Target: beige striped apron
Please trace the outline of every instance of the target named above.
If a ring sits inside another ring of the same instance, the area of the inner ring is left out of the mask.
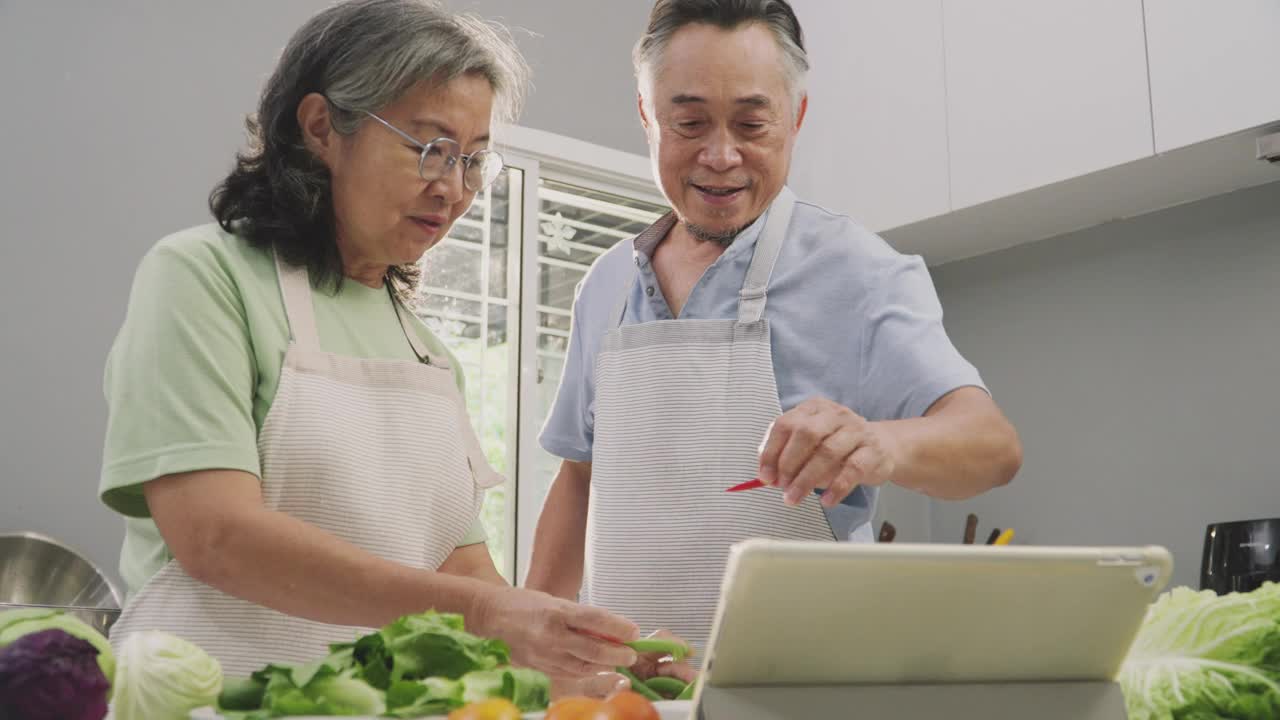
[[[737,320],[670,320],[620,325],[632,284],[627,283],[614,318],[618,324],[605,335],[597,360],[593,458],[582,601],[611,610],[634,621],[644,633],[667,628],[692,644],[701,658],[709,635],[730,545],[751,538],[834,541],[834,535],[817,497],[812,495],[795,507],[785,506],[778,490],[768,488],[729,494],[724,489],[757,476],[758,447],[781,410],[772,364],[769,323],[763,318],[768,281],[785,236],[795,198],[786,187],[770,207],[741,291]]]
[[[258,437],[264,506],[291,515],[378,556],[413,567],[434,570],[441,565],[477,520],[485,489],[503,481],[485,460],[452,373],[443,357],[430,357],[400,303],[394,303],[404,334],[420,361],[353,358],[321,351],[306,268],[287,266],[277,258],[276,265],[291,337],[283,362],[278,390]],[[191,578],[176,561],[169,561],[126,606],[110,637],[117,647],[132,630],[163,629],[195,643],[219,660],[228,675],[247,675],[269,662],[302,663],[326,655],[330,643],[352,640],[370,628],[326,624],[294,617],[236,598]],[[351,587],[353,595],[377,593],[379,588]]]

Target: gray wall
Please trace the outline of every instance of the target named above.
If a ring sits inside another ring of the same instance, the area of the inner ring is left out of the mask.
[[[167,232],[207,220],[204,200],[242,140],[242,120],[287,38],[306,17],[329,3],[316,0],[133,2],[0,0],[0,143],[0,257],[8,277],[0,286],[0,335],[4,350],[0,364],[0,532],[21,529],[43,531],[82,549],[103,567],[115,572],[123,525],[95,499],[105,418],[101,381],[104,357],[122,318],[132,274],[142,253]],[[636,120],[629,51],[646,18],[647,2],[597,4],[588,0],[475,0],[453,6],[474,9],[537,33],[517,32],[517,38],[534,69],[536,86],[521,124],[644,153],[643,135]]]
[[[936,542],[959,542],[967,512],[978,514],[982,535],[992,526],[1015,528],[1016,542],[1052,544],[1163,544],[1175,554],[1175,583],[1198,586],[1201,545],[1206,523],[1280,515],[1280,182],[1264,186],[933,269],[952,339],[977,366],[1020,431],[1025,447],[1024,469],[1011,485],[970,502],[933,502],[931,538]]]

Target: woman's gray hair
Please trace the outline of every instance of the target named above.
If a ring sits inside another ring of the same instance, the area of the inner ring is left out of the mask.
[[[333,127],[341,134],[352,134],[361,123],[421,82],[444,84],[463,75],[482,75],[494,92],[494,120],[511,123],[520,111],[529,81],[529,69],[506,28],[473,15],[452,13],[430,0],[348,0],[316,14],[293,35],[262,92],[256,113],[247,118],[250,146],[237,156],[236,168],[212,191],[210,209],[223,227],[246,237],[256,246],[273,248],[292,264],[307,266],[315,283],[341,287],[343,267],[336,243],[329,170],[305,147],[296,115],[300,101],[313,92],[327,97]],[[417,267],[405,265],[389,271],[399,290],[407,291],[417,283]]]
[[[794,111],[798,113],[800,100],[805,90],[805,79],[809,66],[800,23],[787,0],[657,0],[651,11],[647,29],[634,48],[633,61],[642,96],[649,87],[656,68],[660,66],[662,55],[674,34],[683,27],[696,23],[707,24],[729,30],[753,23],[759,23],[770,31],[782,52],[784,77],[791,96]]]
[[[294,85],[309,65],[322,64],[324,94],[335,108],[335,129],[350,133],[365,118],[364,111],[376,112],[400,97],[404,92],[423,80],[444,84],[461,75],[478,74],[486,78],[493,89],[495,119],[509,123],[519,115],[530,72],[506,29],[473,15],[452,13],[427,0],[353,0],[321,13],[304,26],[287,49],[275,80]]]

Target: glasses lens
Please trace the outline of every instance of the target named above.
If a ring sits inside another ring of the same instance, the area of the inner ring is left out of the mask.
[[[460,149],[456,142],[446,139],[438,139],[427,146],[420,160],[420,175],[424,180],[431,181],[439,178],[451,169],[459,161]]]
[[[471,155],[464,177],[468,189],[477,192],[486,188],[496,180],[503,170],[503,159],[499,153],[488,150],[482,150]]]

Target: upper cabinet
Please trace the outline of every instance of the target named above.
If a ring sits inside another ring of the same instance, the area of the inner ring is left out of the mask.
[[[1215,2],[1207,0],[1145,0],[1146,29],[1150,66],[1150,87],[1156,150],[1162,152],[1280,120],[1280,0],[1233,0]]]
[[[1074,0],[1067,2],[1012,0],[947,0],[942,3],[953,210],[970,206],[1149,156],[1153,151],[1141,0]]]
[[[795,6],[803,24],[810,61],[808,113],[797,142],[790,181],[801,197],[852,217],[873,231],[899,226],[950,211],[941,8],[940,0],[861,0],[852,3],[827,0],[797,0]]]
[[[789,181],[802,197],[854,217],[904,252],[919,253],[931,264],[956,260],[1280,179],[1280,167],[1255,160],[1254,141],[1280,120],[1280,0],[794,0],[810,51],[809,113],[798,140]]]

